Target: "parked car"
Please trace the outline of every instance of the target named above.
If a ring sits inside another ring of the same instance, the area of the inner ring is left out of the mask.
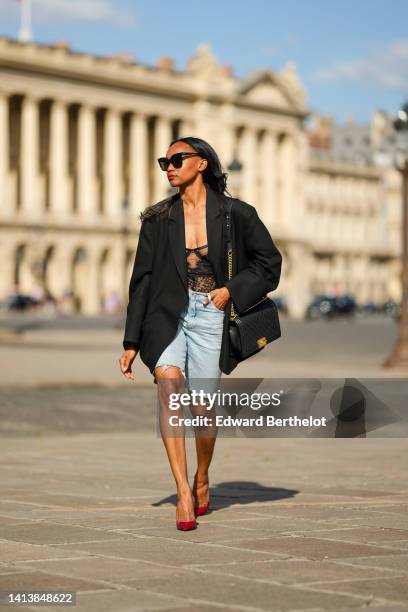
[[[30,296],[18,294],[13,296],[9,297],[7,301],[9,310],[25,310],[33,306],[37,306],[39,302],[34,298]]]
[[[285,315],[287,315],[288,311],[288,308],[287,303],[285,298],[281,296],[277,297],[273,297],[273,301],[274,301],[278,309],[278,311]]]
[[[325,295],[319,295],[314,298],[307,308],[306,313],[306,319],[311,320],[318,319],[324,317],[329,317],[332,315],[335,308],[335,298]]]
[[[372,301],[368,300],[358,306],[358,310],[361,314],[366,316],[369,315],[375,314],[379,312],[379,308],[378,304],[377,304]]]
[[[320,295],[315,297],[307,308],[306,313],[306,319],[311,320],[322,318],[330,319],[339,316],[345,316],[349,317],[355,315],[357,308],[357,304],[353,296],[346,294],[339,296]]]
[[[344,294],[346,295],[335,297],[335,312],[337,315],[350,316],[354,316],[357,309],[357,305],[356,301],[353,296],[348,294]]]
[[[396,302],[392,300],[387,300],[381,307],[381,312],[398,320],[400,317],[401,305]]]

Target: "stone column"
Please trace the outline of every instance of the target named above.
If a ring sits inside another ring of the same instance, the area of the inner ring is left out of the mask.
[[[278,224],[277,211],[277,139],[275,134],[271,131],[267,130],[264,136],[260,150],[260,161],[262,169],[262,190],[260,206],[264,223],[271,229]]]
[[[54,216],[60,218],[66,218],[68,215],[68,112],[66,104],[62,101],[57,99],[52,102],[50,121],[50,201],[51,211]]]
[[[312,279],[315,272],[313,257],[311,250],[304,242],[294,242],[288,245],[287,256],[289,260],[290,272],[290,276],[287,280],[287,290],[286,295],[288,302],[289,314],[296,319],[302,319],[305,314],[307,306],[310,302],[312,297],[311,284]]]
[[[39,101],[31,95],[23,97],[21,113],[21,146],[20,150],[21,170],[21,211],[28,214],[30,218],[39,217],[41,212],[40,210],[39,191]]]
[[[82,314],[87,315],[97,315],[101,313],[99,275],[99,254],[96,247],[87,251],[87,259],[85,268],[86,272],[86,280],[84,276],[80,282],[84,280],[84,284],[81,285],[82,305]]]
[[[282,220],[290,233],[293,233],[292,229],[296,227],[296,222],[294,218],[294,203],[293,199],[295,175],[295,160],[292,134],[285,134],[280,146],[281,163],[279,165],[281,174],[280,178],[282,187],[281,192],[282,200],[281,204]]]
[[[157,162],[157,158],[166,155],[166,152],[172,139],[171,125],[170,120],[166,117],[158,117],[155,124],[154,135],[154,143],[153,174],[154,178],[153,191],[153,198],[154,202],[164,199],[169,193],[170,184],[167,179],[166,175],[160,168]]]
[[[148,204],[153,202],[148,202],[148,142],[147,117],[139,113],[131,115],[130,126],[130,174],[129,197],[129,215],[131,220],[136,220],[139,214]]]
[[[14,272],[16,248],[15,238],[9,234],[9,231],[2,239],[0,243],[1,273],[0,276],[0,299],[5,299],[14,287]]]
[[[104,145],[104,177],[105,181],[104,198],[104,211],[106,215],[117,222],[121,219],[122,211],[123,186],[122,163],[122,122],[120,112],[116,109],[108,109],[106,113],[104,128],[105,132]]]
[[[221,125],[220,124],[219,145],[219,150],[218,152],[225,171],[233,159],[235,151],[235,138],[233,118],[233,106],[229,102],[222,105],[219,113]]]
[[[36,256],[35,249],[32,242],[28,239],[26,242],[25,247],[23,254],[19,263],[18,276],[18,283],[20,292],[24,294],[31,294],[36,285],[35,280],[33,273],[33,262]]]
[[[59,241],[48,263],[47,272],[47,283],[51,293],[59,299],[63,296],[63,292],[71,289],[71,277],[72,247],[67,241]]]
[[[85,220],[92,220],[96,215],[96,123],[95,110],[87,104],[82,104],[79,110],[78,121],[78,163],[77,167],[78,187],[78,204],[79,214],[83,216]]]
[[[194,120],[196,136],[198,136],[209,142],[216,150],[217,147],[216,141],[219,133],[219,124],[216,117],[218,110],[215,106],[204,97],[197,100],[194,104],[192,110],[192,116]]]
[[[124,274],[117,271],[124,271],[126,264],[125,258],[126,252],[123,247],[122,238],[120,238],[115,241],[111,240],[111,246],[109,252],[108,258],[102,270],[103,276],[102,280],[103,292],[105,296],[112,291],[116,292],[121,298],[125,295],[128,289],[128,283],[124,284]]]
[[[179,132],[179,136],[182,137],[194,136],[195,134],[195,125],[193,120],[187,119],[185,118],[180,121]]]
[[[258,206],[256,190],[256,168],[258,153],[256,143],[256,133],[253,127],[246,127],[243,132],[241,145],[243,170],[242,168],[242,180],[240,192],[243,200],[255,206]]]
[[[301,237],[307,231],[308,217],[306,206],[306,186],[308,175],[308,138],[305,130],[303,127],[295,132],[292,137],[292,145],[291,178],[290,194],[291,196],[290,209],[293,219],[296,219],[298,230],[298,236]]]
[[[9,104],[7,95],[0,91],[0,183],[1,187],[0,192],[0,214],[2,219],[6,220],[11,218],[13,214],[13,207],[10,199],[9,180]]]

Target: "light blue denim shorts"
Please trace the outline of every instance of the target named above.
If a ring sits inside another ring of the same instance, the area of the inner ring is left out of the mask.
[[[181,314],[176,335],[160,356],[155,367],[162,366],[176,366],[180,368],[186,381],[186,386],[190,389],[197,388],[197,383],[206,391],[215,392],[221,375],[219,364],[224,318],[225,312],[219,309],[212,303],[210,293],[195,291],[189,288],[189,301],[187,307]],[[211,379],[211,383],[203,385],[204,379]],[[205,298],[209,299],[208,304],[204,303]]]

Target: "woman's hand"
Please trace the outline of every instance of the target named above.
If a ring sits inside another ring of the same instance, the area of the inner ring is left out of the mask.
[[[134,380],[134,376],[131,368],[134,360],[139,350],[133,349],[128,349],[124,351],[119,359],[120,368],[124,376],[129,379]]]
[[[225,306],[228,301],[230,297],[230,293],[227,287],[222,287],[213,290],[210,292],[211,300],[216,307],[220,310],[224,310]],[[205,297],[204,303],[209,303],[209,299]]]

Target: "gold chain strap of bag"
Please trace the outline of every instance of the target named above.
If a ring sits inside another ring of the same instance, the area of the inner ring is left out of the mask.
[[[226,202],[226,211],[225,215],[226,219],[227,241],[228,255],[228,279],[230,280],[232,277],[233,268],[232,259],[232,252],[231,225],[231,218],[232,200]],[[230,315],[229,320],[233,320],[238,316],[235,312],[234,305],[231,295],[231,304]]]
[[[231,279],[232,277],[232,249],[228,249],[228,278]],[[234,320],[237,316],[235,312],[234,305],[234,304],[231,297],[231,303],[230,320]],[[228,220],[228,215],[227,218]]]
[[[228,249],[228,270],[229,280],[232,276],[232,249]],[[234,308],[234,304],[231,297],[231,303],[230,320],[233,320],[238,316]],[[249,308],[248,307],[247,312],[263,301],[267,299],[269,300],[268,296],[263,296],[259,301],[254,304]]]
[[[230,343],[235,353],[235,357],[238,361],[242,361],[254,354],[266,346],[270,342],[280,337],[281,333],[277,306],[266,294],[262,298],[239,314],[236,313],[233,300],[231,295],[231,306],[229,320],[229,329]],[[232,226],[232,199],[226,201],[226,215],[227,248],[228,258],[228,275],[229,281],[232,277],[233,271],[233,266],[232,255],[233,255],[231,226]]]

